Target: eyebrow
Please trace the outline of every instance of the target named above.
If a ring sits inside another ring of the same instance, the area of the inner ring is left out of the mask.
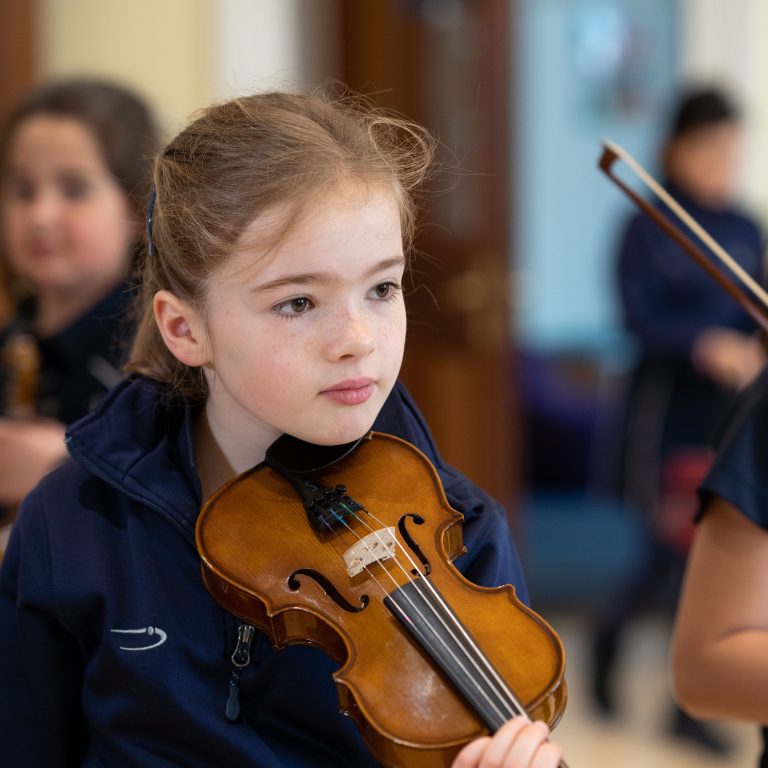
[[[264,292],[281,288],[287,285],[302,285],[318,283],[328,283],[334,281],[334,275],[327,272],[311,272],[307,273],[288,274],[253,287],[252,292]],[[369,278],[378,273],[393,268],[400,268],[405,266],[406,260],[402,254],[382,261],[368,269],[363,277]]]

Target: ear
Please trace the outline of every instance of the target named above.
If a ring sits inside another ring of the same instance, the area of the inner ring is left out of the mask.
[[[196,311],[170,291],[160,290],[155,295],[153,301],[154,317],[161,335],[170,352],[181,362],[192,367],[202,366],[209,361],[207,342],[204,326]]]

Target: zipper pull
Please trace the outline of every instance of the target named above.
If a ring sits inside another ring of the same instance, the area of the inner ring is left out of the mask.
[[[239,682],[242,671],[250,662],[250,653],[251,645],[255,631],[254,627],[248,624],[241,624],[238,628],[237,646],[231,656],[233,666],[229,684],[229,694],[225,711],[227,719],[231,722],[235,722],[238,718],[240,713],[239,694]]]

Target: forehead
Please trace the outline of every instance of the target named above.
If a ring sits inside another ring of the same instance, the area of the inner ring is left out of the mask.
[[[722,121],[709,125],[703,126],[693,129],[682,137],[681,140],[691,146],[698,148],[720,147],[737,143],[741,135],[741,126],[735,121]]]
[[[53,168],[77,168],[90,171],[99,171],[106,170],[98,141],[91,130],[81,121],[72,117],[43,114],[37,114],[24,119],[16,128],[9,144],[7,162],[11,170]]]
[[[379,258],[383,252],[390,257],[402,252],[402,235],[399,203],[395,191],[386,187],[346,182],[297,210],[295,206],[280,204],[267,210],[248,225],[239,239],[234,254],[228,261],[228,273],[249,268],[265,275],[291,266],[309,268],[323,260],[325,267],[333,265],[334,256],[342,252],[358,254],[360,260]]]

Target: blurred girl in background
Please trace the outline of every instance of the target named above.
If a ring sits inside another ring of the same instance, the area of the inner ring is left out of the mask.
[[[623,499],[643,516],[646,539],[642,561],[603,616],[594,644],[594,695],[601,712],[612,713],[617,707],[614,685],[614,670],[625,625],[642,608],[662,601],[667,607],[676,600],[692,530],[690,505],[679,506],[679,498],[693,498],[695,488],[710,464],[709,443],[736,392],[751,381],[765,358],[753,322],[741,307],[644,213],[638,213],[627,223],[618,257],[618,280],[625,325],[637,343],[640,358],[632,374],[624,419],[621,484]],[[683,93],[673,112],[670,129],[662,150],[662,164],[667,191],[759,282],[762,272],[763,242],[757,224],[732,204],[738,174],[741,133],[739,114],[727,95],[711,87]],[[725,747],[716,735],[677,709],[671,727],[672,732],[719,752]]]
[[[152,159],[158,140],[154,120],[146,105],[134,94],[121,87],[101,81],[77,80],[47,84],[29,93],[11,115],[0,136],[0,206],[2,229],[1,252],[18,301],[16,313],[0,334],[0,505],[13,508],[45,473],[65,455],[64,427],[89,412],[107,389],[120,379],[121,348],[116,335],[129,295],[127,283],[135,244],[142,238]]]

